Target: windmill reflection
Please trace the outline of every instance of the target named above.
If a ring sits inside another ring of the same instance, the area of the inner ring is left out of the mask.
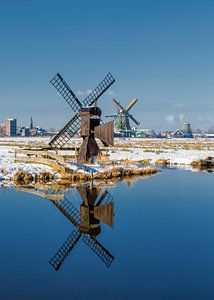
[[[108,191],[104,191],[99,187],[87,185],[89,186],[84,186],[76,187],[82,199],[82,203],[80,206],[80,212],[63,193],[52,193],[34,188],[17,188],[20,190],[29,192],[43,197],[50,200],[63,214],[75,227],[75,228],[54,256],[50,259],[49,263],[53,266],[55,270],[59,270],[62,265],[77,243],[80,239],[104,262],[107,267],[110,267],[115,257],[95,238],[100,234],[101,230],[100,222],[102,222],[113,228],[114,224],[114,205],[112,197]]]

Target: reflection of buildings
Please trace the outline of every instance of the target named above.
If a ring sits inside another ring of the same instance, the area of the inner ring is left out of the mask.
[[[75,228],[58,251],[51,259],[49,262],[57,271],[61,266],[65,259],[71,252],[80,239],[105,263],[109,268],[114,259],[113,255],[95,238],[100,234],[101,230],[100,222],[103,222],[113,228],[114,222],[114,205],[112,196],[110,195],[108,191],[101,192],[101,188],[93,186],[81,186],[77,188],[83,202],[80,206],[80,211],[78,211],[68,199],[61,193],[51,193],[34,188],[17,188],[20,190],[38,195],[50,200],[63,214],[75,227]]]

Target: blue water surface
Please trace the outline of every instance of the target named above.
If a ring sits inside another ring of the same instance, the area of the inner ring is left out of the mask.
[[[125,182],[120,182],[116,186],[106,188],[113,197],[115,206],[114,229],[104,224],[101,225],[101,232],[96,238],[115,258],[109,269],[96,254],[80,239],[65,261],[57,272],[49,263],[50,258],[54,255],[75,228],[73,224],[55,207],[51,201],[38,196],[8,188],[0,188],[0,257],[1,261],[0,276],[0,299],[153,299],[214,299],[214,195],[213,191],[214,181],[214,174],[175,170],[165,170],[159,174],[145,179],[140,179],[129,185]],[[82,201],[78,192],[73,189],[66,192],[66,196],[78,210]]]

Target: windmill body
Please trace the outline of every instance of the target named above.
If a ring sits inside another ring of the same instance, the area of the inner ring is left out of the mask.
[[[97,101],[101,96],[115,81],[115,80],[109,72],[107,75],[99,85],[84,99],[83,103],[81,103],[69,86],[58,72],[55,77],[51,80],[51,84],[56,88],[66,101],[75,113],[75,114],[71,119],[49,143],[50,147],[54,149],[61,149],[71,138],[80,131],[80,134],[83,139],[83,141],[80,147],[78,156],[77,161],[81,163],[92,163],[99,153],[99,148],[96,142],[95,138],[100,139],[104,146],[112,145],[114,144],[113,129],[113,122],[109,122],[101,125],[101,110],[97,106]]]
[[[116,116],[115,114],[115,128],[118,130],[131,130],[131,128],[129,120],[129,115],[125,112],[118,112]]]
[[[115,124],[115,128],[120,131],[131,131],[130,120],[131,119],[138,127],[140,124],[133,116],[130,112],[131,108],[135,105],[138,100],[138,99],[135,98],[130,101],[130,102],[126,107],[125,109],[117,100],[113,99],[113,103],[117,110],[117,114],[113,115],[109,115],[105,117],[113,117],[114,119]]]

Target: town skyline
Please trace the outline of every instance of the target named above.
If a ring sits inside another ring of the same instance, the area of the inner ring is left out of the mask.
[[[199,128],[191,128],[191,123],[185,122],[179,127],[175,129],[171,128],[170,130],[158,130],[142,128],[136,127],[129,130],[122,130],[117,127],[117,120],[115,117],[114,122],[114,132],[115,137],[134,137],[141,138],[145,137],[150,138],[191,138],[196,137],[194,138],[205,137],[214,137],[214,129],[211,128],[207,130],[202,130],[198,127]],[[0,121],[0,137],[25,137],[48,136],[52,136],[56,134],[59,130],[52,127],[52,128],[41,127],[40,125],[34,125],[33,117],[31,116],[29,120],[29,125],[24,125],[21,120],[18,122],[17,118],[7,118],[4,122]],[[79,134],[76,135],[79,136]]]

